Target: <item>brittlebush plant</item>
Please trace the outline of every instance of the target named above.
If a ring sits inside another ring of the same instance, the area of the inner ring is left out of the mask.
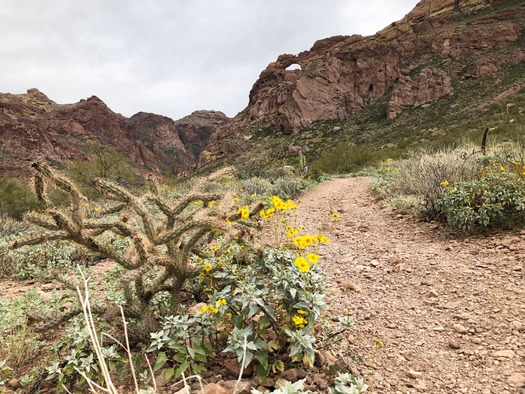
[[[511,228],[525,225],[525,167],[522,162],[513,161],[505,162],[498,161],[488,163],[477,178],[467,181],[454,182],[446,180],[442,181],[442,194],[437,201],[437,205],[447,223],[453,227],[466,231],[489,227],[498,227]]]
[[[328,308],[325,302],[325,278],[318,266],[320,247],[330,242],[323,234],[304,234],[304,228],[295,226],[295,211],[300,207],[292,200],[284,201],[274,195],[259,215],[264,222],[263,240],[264,246],[250,251],[250,246],[219,239],[208,247],[212,256],[195,260],[203,268],[194,285],[203,289],[207,298],[194,315],[166,318],[162,330],[152,334],[152,342],[149,350],[159,352],[156,368],[168,366],[168,377],[180,375],[188,369],[195,373],[202,371],[210,356],[217,357],[217,352],[229,352],[235,355],[242,368],[253,362],[259,377],[284,371],[286,361],[312,366],[315,360],[315,348],[319,340],[317,336],[321,314]],[[248,220],[250,215],[246,208],[240,208],[242,220]],[[337,220],[336,216],[331,214],[332,220]],[[346,328],[352,324],[346,320]]]

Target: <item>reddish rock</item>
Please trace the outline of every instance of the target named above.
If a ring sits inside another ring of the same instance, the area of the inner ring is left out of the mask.
[[[102,145],[109,145],[148,171],[179,173],[191,167],[215,130],[230,120],[224,114],[214,111],[197,111],[177,122],[163,116],[141,112],[128,119],[122,115],[114,112],[100,99],[94,96],[74,104],[59,105],[37,89],[31,88],[24,94],[0,93],[0,132],[2,152],[0,156],[0,173],[7,175],[30,175],[29,164],[35,160],[54,161],[60,162],[78,159],[88,160],[87,144],[97,141]]]
[[[452,84],[454,79],[487,75],[510,63],[517,64],[525,59],[523,48],[517,45],[525,18],[525,7],[522,3],[496,8],[502,1],[474,0],[460,3],[459,9],[454,9],[454,0],[422,0],[402,19],[388,26],[374,35],[366,37],[358,35],[329,37],[315,42],[311,49],[295,55],[289,54],[282,55],[264,69],[250,91],[248,106],[227,125],[220,128],[210,139],[210,143],[199,160],[199,165],[237,153],[242,149],[234,142],[240,130],[263,125],[280,134],[293,134],[319,120],[344,119],[382,98],[389,103],[385,116],[392,119],[408,108],[431,103],[453,94]],[[286,70],[292,64],[300,65],[300,70]]]

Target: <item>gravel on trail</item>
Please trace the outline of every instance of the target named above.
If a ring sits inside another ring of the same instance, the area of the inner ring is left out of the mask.
[[[424,223],[396,213],[386,202],[376,200],[369,190],[370,177],[359,177],[333,180],[322,183],[302,198],[299,221],[312,231],[316,231],[316,224],[326,222],[327,209],[340,214],[338,221],[323,229],[332,243],[322,249],[320,263],[330,279],[331,294],[328,300],[332,310],[340,314],[351,313],[357,322],[333,351],[337,357],[343,357],[360,372],[366,374],[370,393],[473,393],[490,394],[525,393],[525,331],[525,231],[519,230],[482,236],[466,236],[452,232],[435,223]],[[376,340],[380,340],[385,347],[378,349]]]

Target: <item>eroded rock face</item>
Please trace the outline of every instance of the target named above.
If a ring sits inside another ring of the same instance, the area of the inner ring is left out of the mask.
[[[423,0],[401,20],[393,23],[373,36],[336,36],[317,41],[310,50],[299,53],[282,55],[261,72],[250,93],[248,106],[225,127],[219,128],[206,149],[206,159],[201,157],[200,163],[234,153],[235,145],[228,142],[229,136],[246,127],[265,125],[277,133],[294,134],[318,120],[347,118],[378,98],[384,98],[388,104],[384,116],[392,119],[408,108],[436,101],[454,93],[452,86],[454,79],[483,76],[497,71],[507,64],[522,62],[525,56],[523,48],[516,44],[524,33],[525,8],[525,3],[506,5],[503,0],[461,0],[457,9],[454,0]],[[468,65],[459,71],[449,69],[450,62]],[[288,66],[296,64],[299,69],[287,70]]]
[[[444,70],[425,68],[413,79],[407,76],[403,76],[395,83],[388,106],[387,113],[388,119],[393,119],[408,108],[418,106],[436,101],[453,93],[450,76]]]
[[[87,160],[86,146],[91,142],[97,141],[104,145],[110,145],[130,159],[150,171],[176,173],[184,171],[192,166],[212,133],[216,130],[217,126],[225,124],[229,119],[224,114],[213,111],[199,111],[177,122],[167,117],[142,112],[128,118],[114,112],[100,99],[94,96],[74,104],[60,105],[51,100],[37,89],[32,88],[25,94],[0,93],[0,174],[5,175],[30,174],[29,165],[33,160],[58,161],[81,159]]]

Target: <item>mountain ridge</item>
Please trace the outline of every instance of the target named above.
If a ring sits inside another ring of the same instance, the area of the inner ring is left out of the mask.
[[[75,160],[90,160],[90,155],[87,149],[90,142],[96,141],[103,145],[111,146],[135,163],[139,172],[151,171],[159,173],[177,174],[188,170],[195,162],[200,152],[217,126],[227,123],[230,119],[220,111],[196,111],[182,119],[176,121],[164,116],[150,113],[140,112],[129,118],[114,112],[101,100],[95,95],[72,104],[58,104],[37,89],[32,87],[24,94],[0,93],[0,133],[1,137],[0,154],[0,174],[7,175],[29,174],[29,162],[36,160],[60,162]]]

